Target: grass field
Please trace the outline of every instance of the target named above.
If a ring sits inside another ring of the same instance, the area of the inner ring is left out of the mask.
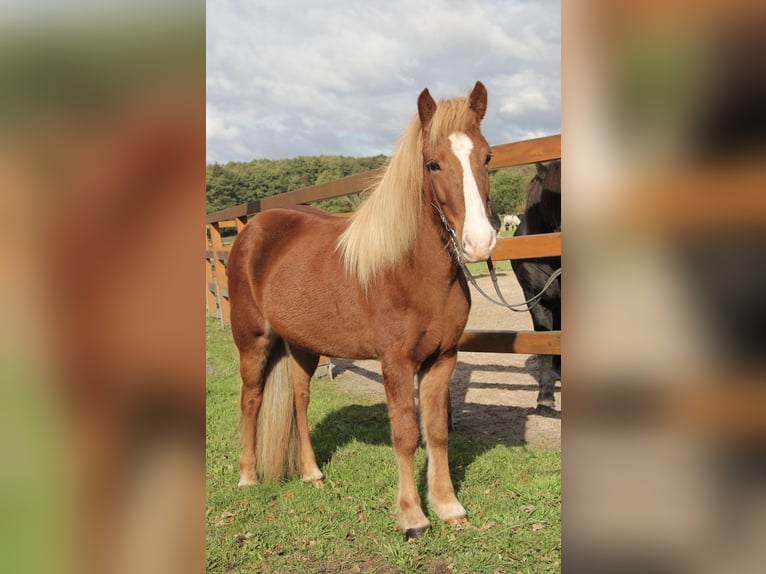
[[[442,524],[435,515],[429,514],[432,527],[422,538],[406,542],[394,523],[397,475],[385,405],[369,397],[340,391],[332,381],[322,379],[312,382],[312,399],[309,412],[314,450],[325,478],[321,488],[295,479],[238,490],[239,422],[239,386],[237,354],[229,331],[221,331],[217,320],[207,321],[207,485],[206,548],[208,572],[340,572],[480,572],[484,573],[551,572],[560,571],[560,452],[517,445],[489,445],[457,431],[450,434],[450,467],[457,494],[467,511],[470,525],[458,528]],[[418,485],[425,502],[425,453],[421,446],[416,459]]]

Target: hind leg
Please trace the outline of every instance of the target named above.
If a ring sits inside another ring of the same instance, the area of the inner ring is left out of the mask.
[[[537,412],[540,414],[552,414],[556,413],[555,406],[554,387],[556,378],[553,367],[554,361],[554,356],[550,355],[538,355],[539,371],[539,391],[537,401]]]
[[[555,414],[554,384],[557,378],[554,371],[554,355],[537,355],[539,368],[538,381],[539,390],[536,410],[538,414],[549,415]],[[559,315],[549,300],[544,300],[530,311],[533,321],[535,331],[542,332],[548,332],[561,329]]]
[[[318,366],[319,356],[297,349],[291,348],[291,354],[293,362],[292,375],[292,382],[294,389],[295,412],[297,428],[300,446],[300,470],[302,478],[306,481],[317,481],[322,479],[323,475],[317,465],[315,455],[310,440],[307,412],[310,396],[310,378]]]
[[[271,342],[267,336],[262,335],[253,338],[247,345],[240,346],[240,372],[242,380],[241,397],[242,434],[241,439],[242,450],[239,462],[240,476],[238,487],[242,487],[257,484],[255,447],[256,423],[263,396],[264,380],[264,371],[266,359]]]

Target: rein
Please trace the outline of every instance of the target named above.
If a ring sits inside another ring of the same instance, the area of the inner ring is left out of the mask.
[[[532,297],[520,303],[511,304],[506,301],[499,287],[494,265],[490,257],[487,261],[488,269],[499,301],[492,298],[479,286],[475,278],[465,264],[455,231],[449,223],[441,207],[436,200],[433,190],[433,184],[431,181],[433,200],[431,204],[439,216],[446,230],[453,248],[453,254],[457,263],[469,281],[478,292],[493,304],[507,308],[515,312],[528,312],[535,308],[548,288],[561,274],[561,267],[552,273],[540,291]]]
[[[497,305],[506,307],[515,312],[528,312],[535,308],[539,303],[546,291],[550,286],[561,274],[561,267],[555,270],[550,276],[540,291],[529,299],[517,304],[510,304],[505,300],[499,287],[493,262],[491,258],[487,260],[487,264],[493,284],[496,293],[501,301],[495,301],[484,292],[478,285],[468,269],[465,265],[462,266],[464,271],[470,279],[475,288],[487,299],[491,302]]]

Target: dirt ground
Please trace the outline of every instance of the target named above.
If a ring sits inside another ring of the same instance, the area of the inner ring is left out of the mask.
[[[534,446],[560,447],[561,420],[560,416],[561,404],[560,382],[555,389],[557,416],[543,416],[535,414],[537,391],[537,356],[529,355],[461,352],[451,386],[451,394],[454,428],[473,434],[487,441],[506,444],[525,443]],[[381,378],[380,362],[376,361],[352,361],[333,359],[333,377],[341,388],[372,394],[385,401]],[[532,330],[532,324],[529,313],[517,313],[495,305],[485,299],[471,287],[473,303],[467,329],[497,329]],[[512,271],[498,273],[498,281],[506,300],[512,303],[523,301],[523,293]],[[494,293],[489,275],[477,276],[478,284],[488,293]]]

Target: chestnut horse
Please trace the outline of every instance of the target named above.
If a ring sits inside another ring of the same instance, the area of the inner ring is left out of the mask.
[[[397,525],[408,538],[421,536],[429,527],[415,483],[414,458],[418,440],[414,377],[419,379],[420,418],[428,455],[428,501],[438,517],[449,524],[466,522],[466,511],[455,495],[448,468],[447,447],[448,388],[456,364],[458,341],[464,329],[470,306],[469,288],[456,258],[475,261],[488,259],[495,245],[495,232],[487,218],[490,149],[479,128],[487,108],[487,89],[478,81],[468,97],[436,102],[426,88],[418,97],[418,110],[368,199],[349,220],[307,207],[268,210],[257,215],[242,229],[230,252],[228,271],[232,332],[240,354],[242,433],[239,486],[246,486],[296,472],[309,482],[323,479],[311,445],[307,417],[310,378],[321,355],[354,359],[380,359],[394,449],[399,473]]]

